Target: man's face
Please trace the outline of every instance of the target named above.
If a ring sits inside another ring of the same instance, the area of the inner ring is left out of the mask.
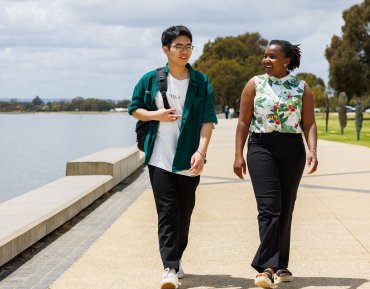
[[[193,47],[191,42],[189,38],[186,36],[179,36],[171,43],[170,47],[164,46],[163,49],[164,53],[167,55],[169,64],[171,63],[172,64],[180,66],[185,66],[188,62],[191,56]]]

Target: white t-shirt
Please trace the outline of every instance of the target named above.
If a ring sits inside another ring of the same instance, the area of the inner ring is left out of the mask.
[[[172,167],[180,131],[181,120],[186,96],[189,83],[189,79],[179,80],[174,77],[169,72],[167,79],[167,99],[171,108],[176,108],[175,114],[181,115],[177,121],[167,122],[160,122],[155,141],[153,152],[150,159],[149,164],[156,167],[172,172]],[[163,99],[159,91],[158,92],[155,97],[155,103],[158,109],[164,108]]]

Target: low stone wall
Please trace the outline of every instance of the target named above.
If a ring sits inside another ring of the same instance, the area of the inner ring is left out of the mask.
[[[69,162],[67,164],[66,176],[83,175],[111,175],[113,178],[110,183],[111,187],[110,188],[114,187],[139,167],[143,162],[143,156],[135,146],[127,148],[109,148]]]
[[[67,176],[0,204],[0,267],[24,250],[63,224],[123,180],[143,164],[143,154],[138,151],[136,147],[114,148],[103,150],[76,160],[71,161],[67,163]]]

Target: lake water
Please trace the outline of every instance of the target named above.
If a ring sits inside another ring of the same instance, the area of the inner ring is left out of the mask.
[[[135,144],[135,134],[134,130],[136,121],[130,116],[126,114],[103,114],[0,114],[0,203],[65,176],[67,162],[106,148],[115,147],[125,147]]]

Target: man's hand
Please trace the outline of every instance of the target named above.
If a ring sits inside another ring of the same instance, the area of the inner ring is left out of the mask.
[[[181,117],[181,116],[177,114],[173,114],[177,111],[175,110],[177,109],[173,108],[168,109],[162,108],[156,111],[156,120],[162,122],[171,122],[175,121]]]
[[[190,164],[191,166],[189,172],[195,176],[196,176],[200,175],[203,169],[204,165],[204,157],[197,151],[192,155]]]

